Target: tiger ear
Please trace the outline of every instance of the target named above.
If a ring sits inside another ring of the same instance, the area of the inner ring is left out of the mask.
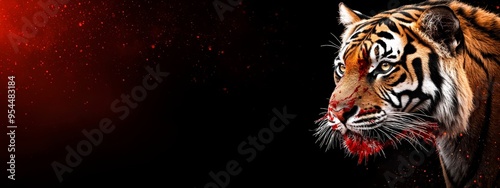
[[[368,19],[369,17],[355,10],[353,10],[346,6],[345,5],[342,1],[340,4],[339,2],[339,22],[345,26],[346,27],[352,24],[360,21],[364,19]]]
[[[460,22],[454,13],[449,7],[445,6],[436,6],[424,11],[420,17],[417,22],[423,32],[434,41],[442,45],[449,50],[450,53],[454,53],[454,49],[459,45],[461,38]]]

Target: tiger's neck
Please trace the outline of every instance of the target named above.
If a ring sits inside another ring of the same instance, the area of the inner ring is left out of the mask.
[[[467,130],[462,134],[455,135],[451,137],[442,137],[437,140],[438,148],[441,158],[444,170],[449,179],[448,186],[452,185],[460,187],[473,185],[477,183],[483,183],[483,185],[494,185],[500,167],[498,146],[500,142],[499,129],[500,115],[500,99],[493,97],[500,89],[500,67],[500,18],[494,14],[457,2],[453,2],[449,5],[455,12],[460,21],[464,37],[464,48],[462,54],[457,58],[462,58],[457,62],[464,62],[461,66],[465,71],[473,96],[473,109],[469,121]],[[489,182],[478,182],[487,178]],[[483,178],[486,176],[491,176],[493,177]]]

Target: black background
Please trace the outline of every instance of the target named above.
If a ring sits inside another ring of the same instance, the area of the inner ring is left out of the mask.
[[[438,159],[436,153],[422,158],[423,163],[415,166],[407,178],[397,171],[402,158],[408,160],[413,148],[403,143],[398,150],[387,148],[383,157],[370,158],[367,164],[357,164],[357,158],[348,156],[339,148],[326,151],[318,145],[312,131],[316,126],[314,122],[326,106],[334,85],[332,75],[332,64],[336,49],[320,46],[336,40],[332,35],[339,36],[343,29],[337,22],[339,1],[264,1],[244,0],[231,11],[224,12],[224,20],[220,20],[211,1],[184,0],[180,1],[161,1],[144,3],[144,12],[163,12],[174,17],[165,23],[172,33],[159,40],[171,40],[175,42],[158,44],[153,52],[145,50],[145,56],[163,56],[154,60],[161,65],[161,70],[171,73],[156,90],[149,92],[146,100],[123,121],[118,121],[115,114],[105,109],[88,118],[81,118],[67,126],[68,122],[32,122],[60,128],[51,132],[52,145],[18,157],[17,185],[37,185],[41,187],[64,187],[109,185],[114,187],[137,184],[147,188],[156,185],[164,187],[202,187],[214,181],[208,173],[224,171],[227,163],[232,160],[238,161],[242,172],[229,178],[227,187],[295,187],[301,185],[309,187],[335,187],[343,185],[359,187],[389,187],[384,174],[390,172],[402,177],[405,183],[397,182],[396,187],[444,187]],[[105,136],[102,144],[98,146],[70,173],[64,175],[64,181],[59,183],[50,165],[54,160],[64,162],[66,144],[74,146],[83,138],[80,130],[96,128],[102,117],[114,117],[117,130]],[[241,155],[237,149],[240,144],[269,126],[275,108],[281,111],[285,106],[288,113],[296,115],[282,132],[275,133],[272,141],[249,162],[245,161],[248,155]],[[347,6],[370,15],[393,6],[417,2],[416,1],[367,1],[345,2]],[[22,140],[19,149],[27,148],[38,139],[46,137],[20,132],[17,139]],[[130,17],[127,21],[147,25],[155,22],[145,14],[139,18]],[[473,3],[493,10],[498,10],[499,1]],[[140,83],[138,79],[122,89],[126,93]],[[143,68],[132,73],[138,77],[147,74]],[[103,100],[104,106],[108,106],[112,101]],[[122,93],[114,93],[116,99]]]

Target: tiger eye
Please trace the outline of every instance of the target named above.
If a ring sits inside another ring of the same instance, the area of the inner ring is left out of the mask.
[[[343,64],[342,63],[339,67],[340,72],[344,73],[346,69],[345,65]]]
[[[388,62],[387,64],[387,62],[383,62],[380,67],[382,69],[380,70],[387,71],[392,67]]]

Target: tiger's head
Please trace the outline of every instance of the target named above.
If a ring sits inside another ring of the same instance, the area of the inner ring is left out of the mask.
[[[471,91],[462,66],[461,53],[463,45],[463,34],[460,29],[460,23],[451,9],[444,6],[417,9],[405,6],[380,13],[371,18],[340,3],[339,8],[339,21],[346,27],[342,34],[338,54],[334,61],[334,76],[335,88],[329,100],[328,109],[322,118],[317,121],[319,125],[315,134],[320,142],[328,148],[338,146],[345,148],[348,154],[358,156],[358,163],[372,155],[383,154],[383,149],[388,146],[395,146],[405,140],[415,146],[422,140],[433,141],[435,137],[457,134],[467,129],[467,123],[472,107]]]

